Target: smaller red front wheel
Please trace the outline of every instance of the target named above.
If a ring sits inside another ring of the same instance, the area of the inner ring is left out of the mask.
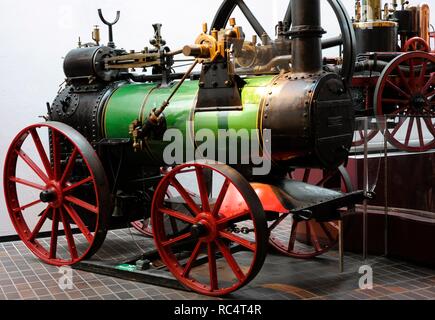
[[[156,246],[164,263],[174,276],[184,285],[192,290],[205,295],[222,296],[230,293],[249,283],[259,272],[264,262],[267,250],[268,232],[265,216],[261,202],[252,187],[237,171],[223,164],[210,164],[201,162],[182,165],[175,168],[163,178],[156,190],[152,205],[151,220]],[[168,217],[177,219],[178,233],[167,223]]]
[[[418,37],[414,37],[410,39],[404,44],[404,45],[402,49],[403,52],[422,51],[426,52],[430,52],[430,47],[428,43],[422,38]]]
[[[54,122],[30,126],[19,133],[12,143],[6,157],[4,172],[4,187],[6,203],[12,222],[21,240],[40,259],[49,264],[59,266],[74,264],[93,255],[101,245],[107,233],[105,216],[108,214],[110,201],[106,178],[103,167],[91,145],[80,133],[65,124]]]

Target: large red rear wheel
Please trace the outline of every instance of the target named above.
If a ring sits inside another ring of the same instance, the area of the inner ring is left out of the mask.
[[[19,133],[12,143],[6,157],[4,172],[4,187],[6,203],[12,222],[20,238],[31,251],[40,259],[49,264],[58,266],[71,265],[89,257],[96,252],[104,240],[107,232],[105,217],[109,211],[110,200],[106,177],[101,163],[92,147],[80,133],[65,124],[52,122],[42,124],[32,125]]]
[[[235,170],[223,164],[209,164],[205,163],[192,163],[178,166],[165,176],[156,190],[152,207],[151,220],[153,227],[155,243],[162,259],[173,275],[185,286],[201,294],[213,296],[220,296],[228,294],[242,287],[252,280],[260,270],[264,262],[267,250],[268,232],[263,208],[255,192],[248,182]],[[166,223],[168,217],[175,218],[180,224],[177,229],[186,231],[175,233],[173,228]],[[212,179],[211,185],[208,179]]]
[[[298,220],[290,214],[286,213],[281,215],[278,219],[269,226],[270,236],[269,242],[272,247],[282,254],[290,257],[302,259],[309,259],[323,254],[337,245],[339,237],[339,221],[320,222],[313,220]],[[336,189],[339,191],[348,192],[352,192],[352,186],[347,171],[343,166],[338,169],[329,173],[318,169],[298,169],[292,173],[292,178],[296,180],[301,181],[318,186]]]
[[[376,116],[388,117],[388,123],[394,119],[394,125],[383,126],[381,121],[381,127],[388,142],[400,150],[412,152],[423,152],[435,148],[435,56],[424,52],[410,52],[403,54],[392,60],[388,66],[383,70],[376,87],[374,98],[374,109]]]

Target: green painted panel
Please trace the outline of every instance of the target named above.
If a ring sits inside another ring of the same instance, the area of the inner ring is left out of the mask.
[[[134,120],[138,119],[141,107],[150,91],[155,88],[155,84],[128,84],[130,85],[125,85],[117,89],[112,95],[106,105],[104,116],[104,130],[106,138],[129,138],[129,126]]]
[[[257,129],[257,122],[260,103],[266,93],[267,87],[273,78],[272,76],[261,76],[245,79],[246,83],[242,93],[243,110],[223,112],[199,112],[194,115],[193,113],[198,91],[198,81],[186,81],[180,88],[173,98],[164,113],[167,129],[179,129],[186,138],[186,130],[191,130],[189,121],[194,120],[194,132],[204,128],[210,129],[217,133],[218,129]],[[159,88],[154,84],[128,84],[118,88],[107,102],[104,115],[104,125],[106,138],[129,138],[129,125],[136,119],[146,119],[152,110],[161,106],[173,91],[176,83],[169,87]],[[161,162],[164,149],[170,142],[150,139],[145,148],[149,158],[153,161]]]

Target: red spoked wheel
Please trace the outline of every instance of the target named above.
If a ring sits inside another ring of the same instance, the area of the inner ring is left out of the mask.
[[[363,131],[365,130],[359,130],[355,132],[354,141],[352,142],[352,146],[354,147],[358,147],[364,145],[366,140],[368,142],[371,141],[379,132],[379,130],[369,130],[368,129],[367,134]]]
[[[163,179],[156,190],[153,201],[151,218],[156,246],[163,261],[174,276],[184,285],[194,291],[208,296],[223,296],[241,288],[252,280],[260,270],[264,262],[267,251],[268,231],[264,212],[261,203],[252,187],[239,173],[230,167],[222,164],[208,164],[204,161],[177,166]],[[183,233],[175,233],[165,222],[169,216],[189,227]],[[211,188],[207,187],[206,175],[212,180]],[[194,197],[190,195],[185,186],[189,186],[189,190],[198,196]],[[168,190],[172,197],[167,196]]]
[[[131,226],[143,236],[152,238],[153,237],[153,233],[151,221],[151,218],[145,218],[145,219],[134,221],[130,223]],[[178,232],[179,232],[178,227],[178,225],[174,217],[167,217],[167,223],[170,224],[170,225],[173,230],[174,234]],[[188,194],[193,197],[197,196],[196,195],[188,190],[187,189]],[[168,199],[172,198],[172,196],[168,191],[167,195],[167,199]],[[152,199],[150,199],[151,203]]]
[[[280,217],[269,226],[270,234],[269,244],[280,253],[290,257],[301,259],[310,259],[323,254],[337,245],[339,237],[339,230],[338,221],[323,222],[319,222],[315,220],[298,220],[290,214],[286,213],[280,215]],[[345,192],[351,192],[353,188],[351,184],[349,175],[344,167],[340,168],[331,172],[327,172],[317,169],[298,169],[292,173],[292,179],[305,182],[314,185]]]
[[[422,152],[427,151],[435,147],[435,56],[422,52],[409,52],[396,57],[383,71],[377,84],[374,97],[374,110],[376,115],[382,117],[387,116],[388,122],[394,119],[394,124],[392,128],[381,125],[384,134],[389,143],[401,150],[412,152]]]
[[[4,170],[4,185],[6,204],[13,224],[20,238],[37,257],[48,264],[59,266],[74,264],[94,254],[102,244],[107,233],[105,216],[109,211],[110,200],[106,177],[101,163],[93,148],[81,134],[65,124],[52,122],[30,126],[20,132],[14,140],[7,154]]]
[[[430,47],[428,43],[422,38],[418,37],[414,37],[406,41],[402,49],[403,52],[422,51],[426,52],[430,52]]]

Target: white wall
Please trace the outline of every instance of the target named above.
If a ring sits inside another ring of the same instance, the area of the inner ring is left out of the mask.
[[[97,14],[97,9],[102,8],[109,21],[114,15],[116,10],[121,10],[121,20],[115,28],[114,34],[117,45],[126,49],[140,49],[147,45],[153,34],[152,24],[158,22],[163,24],[163,36],[172,48],[180,48],[184,45],[192,43],[201,30],[201,24],[205,21],[210,23],[222,0],[165,0],[157,1],[135,0],[49,0],[27,1],[21,0],[0,0],[0,64],[1,68],[0,87],[0,181],[2,181],[3,162],[8,145],[18,131],[27,125],[41,121],[38,116],[46,113],[45,103],[53,100],[64,77],[62,69],[62,58],[68,51],[76,46],[78,37],[81,36],[83,42],[90,41],[90,34],[92,26],[100,23]],[[245,0],[268,31],[272,34],[275,23],[284,16],[287,0]],[[328,7],[326,1],[322,1],[323,9],[323,24],[328,33],[326,37],[339,35],[338,27],[332,12]],[[0,186],[0,236],[7,234],[14,234],[4,204],[3,192]],[[353,14],[353,0],[344,0],[349,12]],[[105,27],[102,31],[103,40],[107,41]],[[246,26],[244,19],[239,19],[238,24]],[[252,34],[246,27],[247,34]],[[435,0],[428,1],[435,4]]]

